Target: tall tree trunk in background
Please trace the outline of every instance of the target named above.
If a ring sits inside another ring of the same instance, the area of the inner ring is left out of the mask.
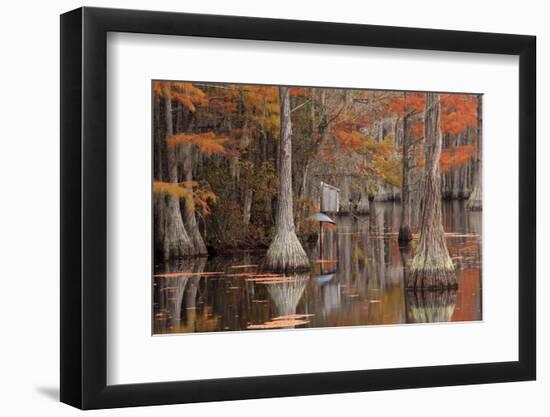
[[[278,201],[275,236],[266,254],[266,265],[268,269],[276,271],[289,271],[309,268],[309,260],[301,244],[296,235],[293,212],[292,177],[292,155],[290,107],[290,99],[288,87],[279,87],[280,103],[280,134],[278,176]]]
[[[477,156],[474,174],[474,187],[467,203],[467,208],[470,210],[482,210],[482,95],[478,95],[477,116]]]
[[[310,162],[309,158],[308,158],[305,164],[304,170],[303,171],[302,182],[300,190],[300,197],[301,199],[305,199],[307,195],[307,181],[309,168]]]
[[[204,242],[199,230],[196,218],[195,207],[193,196],[193,189],[192,185],[193,179],[193,145],[189,144],[183,144],[183,154],[184,180],[188,193],[185,199],[185,206],[183,212],[183,217],[184,223],[195,252],[195,255],[207,255],[207,250]]]
[[[398,243],[405,244],[412,240],[411,225],[410,187],[409,186],[409,146],[407,128],[408,115],[403,116],[403,130],[402,145],[403,149],[402,156],[402,177],[401,200],[401,214],[398,238]]]
[[[362,215],[364,215],[369,214],[370,210],[370,203],[368,197],[368,182],[365,178],[360,186],[360,199],[357,205],[357,214]]]
[[[411,289],[440,289],[457,288],[457,283],[454,271],[454,266],[450,257],[446,244],[442,222],[441,199],[441,181],[439,163],[441,152],[442,143],[440,127],[440,98],[438,93],[427,93],[426,102],[424,134],[425,159],[424,172],[424,193],[423,208],[420,229],[420,238],[407,282],[407,287]]]
[[[155,128],[154,135],[154,166],[153,173],[154,181],[164,181],[163,169],[165,153],[164,154],[165,143],[162,135],[161,122],[161,102],[159,97],[155,94],[154,99],[154,124]],[[164,194],[160,193],[154,193],[153,198],[153,208],[154,228],[153,232],[155,245],[155,256],[164,257],[163,248],[164,239],[163,228],[166,203]]]
[[[341,184],[340,197],[340,201],[339,214],[347,214],[351,213],[352,209],[351,199],[350,182],[350,177],[344,174]]]
[[[165,203],[163,221],[161,225],[162,245],[162,253],[165,260],[176,257],[190,256],[195,254],[194,248],[185,228],[181,214],[179,200],[177,197],[167,194]],[[174,145],[167,144],[166,153],[166,157],[168,177],[168,181],[172,183],[178,183],[178,178],[176,154],[176,149]],[[174,131],[173,128],[172,100],[168,97],[165,101],[165,111],[166,137],[172,136]]]
[[[245,225],[249,225],[250,221],[251,214],[251,210],[253,198],[253,190],[251,189],[247,189],[245,193],[244,199],[243,216],[243,222]]]

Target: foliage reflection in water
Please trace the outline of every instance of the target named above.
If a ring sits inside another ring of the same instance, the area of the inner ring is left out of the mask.
[[[448,248],[454,263],[459,286],[457,291],[431,291],[417,292],[407,291],[404,286],[408,266],[414,254],[415,239],[410,247],[400,248],[397,242],[400,205],[391,203],[372,203],[370,216],[338,216],[336,229],[323,232],[323,260],[319,256],[319,243],[313,243],[306,249],[314,267],[312,271],[306,274],[282,275],[262,271],[263,253],[249,253],[193,259],[155,265],[153,323],[153,334],[328,327],[482,320],[481,267],[481,212],[467,211],[462,200],[443,203],[443,220]]]

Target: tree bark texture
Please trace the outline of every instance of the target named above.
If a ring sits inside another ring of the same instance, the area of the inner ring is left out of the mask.
[[[184,177],[185,185],[189,193],[185,199],[183,214],[184,225],[187,231],[193,247],[195,255],[202,256],[207,255],[207,250],[204,242],[199,230],[196,218],[195,207],[193,196],[193,190],[192,186],[193,176],[193,145],[189,144],[183,144],[183,157]]]
[[[442,198],[446,200],[457,200],[468,199],[472,192],[474,185],[475,166],[476,162],[472,159],[462,166],[452,167],[449,171],[442,174]],[[443,148],[451,148],[470,145],[475,141],[475,128],[467,128],[465,131],[457,134],[448,134],[443,136]]]
[[[289,271],[309,268],[309,260],[301,244],[296,235],[293,212],[292,180],[292,144],[291,139],[292,135],[290,113],[290,99],[288,87],[279,87],[280,103],[280,126],[278,196],[278,201],[275,236],[266,254],[266,267],[271,270],[278,271]]]
[[[467,208],[473,211],[482,210],[482,95],[478,95],[477,116],[477,158],[475,162],[474,181],[474,187],[467,203]]]
[[[248,188],[245,192],[244,200],[243,217],[243,223],[248,226],[250,222],[251,213],[251,209],[253,200],[253,190]]]
[[[426,102],[424,134],[425,139],[424,146],[425,150],[424,181],[424,195],[423,208],[420,227],[420,237],[411,266],[411,270],[407,283],[407,287],[414,290],[421,289],[435,290],[440,289],[457,288],[457,283],[453,265],[446,244],[442,222],[441,197],[441,183],[439,163],[441,152],[442,143],[440,127],[440,104],[439,93],[427,93]]]
[[[363,184],[360,185],[360,198],[357,207],[357,214],[362,215],[364,215],[369,214],[370,210],[370,203],[368,197],[368,183],[366,179]]]
[[[174,258],[194,255],[194,248],[185,228],[181,214],[179,200],[177,197],[167,194],[164,198],[165,200],[164,204],[160,202],[156,207],[164,212],[158,217],[163,220],[160,224],[160,237],[162,241],[162,255],[165,260]],[[178,183],[178,176],[176,154],[175,146],[167,144],[166,154],[168,177],[168,181],[174,183]],[[170,98],[165,98],[165,111],[166,137],[173,136],[173,126],[172,103]]]
[[[401,200],[401,214],[398,241],[401,244],[406,244],[412,240],[411,225],[410,189],[409,188],[409,147],[407,129],[407,121],[408,117],[406,114],[403,118],[402,155],[402,177]]]

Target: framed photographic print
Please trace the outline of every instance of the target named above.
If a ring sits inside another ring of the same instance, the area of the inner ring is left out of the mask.
[[[530,36],[127,10],[82,8],[61,15],[61,401],[85,409],[531,380],[536,376],[535,38]]]

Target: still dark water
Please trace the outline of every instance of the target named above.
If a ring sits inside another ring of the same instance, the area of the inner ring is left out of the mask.
[[[443,203],[443,215],[448,247],[455,266],[459,286],[458,291],[413,293],[404,289],[405,266],[413,259],[414,247],[403,250],[397,244],[400,205],[391,203],[371,203],[371,216],[358,217],[350,216],[338,217],[336,230],[325,230],[323,234],[323,252],[321,261],[318,242],[305,248],[314,267],[310,273],[284,276],[261,271],[262,254],[250,253],[182,261],[155,265],[155,276],[153,280],[153,334],[327,327],[482,320],[481,261],[481,212],[468,212],[462,200]]]

